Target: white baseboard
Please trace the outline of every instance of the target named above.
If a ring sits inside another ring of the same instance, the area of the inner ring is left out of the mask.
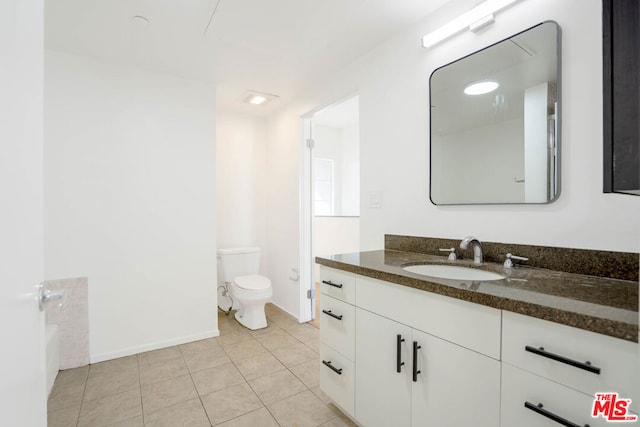
[[[90,364],[114,359],[154,350],[187,343],[204,339],[216,337],[220,335],[219,329],[215,329],[188,336],[181,337],[169,340],[151,343],[139,346],[131,347],[113,352],[98,354],[90,354]]]

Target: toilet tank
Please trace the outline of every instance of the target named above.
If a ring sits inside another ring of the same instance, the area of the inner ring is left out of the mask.
[[[260,262],[260,256],[261,252],[259,247],[241,247],[237,248],[231,248],[219,249],[217,253],[218,263],[217,267],[218,273],[218,279],[223,282],[230,282],[236,277],[244,275],[257,274],[259,270]]]

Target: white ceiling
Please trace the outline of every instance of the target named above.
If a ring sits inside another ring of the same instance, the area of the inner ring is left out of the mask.
[[[420,20],[444,4],[446,0],[131,0],[45,0],[45,43],[47,48],[78,54],[183,77],[217,82],[217,99],[219,108],[263,115],[287,103],[295,93],[322,76],[336,71],[409,25]],[[264,106],[245,105],[239,100],[247,89],[277,94],[281,98]],[[150,23],[147,27],[133,18],[136,14],[146,17]]]

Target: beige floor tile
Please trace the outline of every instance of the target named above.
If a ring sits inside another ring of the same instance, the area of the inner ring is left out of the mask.
[[[140,365],[145,364],[149,364],[183,357],[178,346],[174,346],[165,348],[142,353],[138,355],[138,360]]]
[[[288,329],[287,332],[296,338],[301,341],[309,341],[313,339],[319,339],[319,329],[312,326],[308,323],[303,323],[305,324],[300,324],[293,328]]]
[[[63,370],[59,371],[56,378],[55,383],[61,385],[79,381],[82,382],[86,381],[89,371],[90,365],[85,366],[71,369]]]
[[[129,356],[110,360],[90,365],[89,377],[100,375],[111,374],[119,372],[138,368],[137,355],[132,355],[134,356]]]
[[[320,371],[319,359],[313,359],[302,363],[288,367],[294,375],[304,383],[307,387],[311,389],[319,385],[319,369]]]
[[[221,424],[217,424],[217,427],[279,427],[278,423],[274,419],[266,408],[262,408],[228,421]]]
[[[313,359],[318,358],[318,355],[306,345],[302,343],[297,343],[291,346],[278,348],[273,350],[272,354],[278,358],[285,366],[292,366]]]
[[[284,330],[278,326],[274,325],[269,325],[265,328],[264,328],[256,330],[249,330],[247,331],[251,336],[256,337],[264,336],[269,335],[276,333],[280,333],[284,332]]]
[[[266,406],[281,427],[316,427],[335,418],[336,414],[315,395],[310,391],[306,391],[291,397]]]
[[[196,398],[198,396],[190,375],[185,375],[176,378],[142,386],[142,398],[144,413],[148,414],[170,406]]]
[[[123,371],[100,375],[92,376],[87,380],[86,389],[84,396],[84,401],[93,400],[140,388],[138,369],[135,367]]]
[[[192,375],[198,394],[201,396],[245,382],[244,378],[232,362],[223,365],[194,373]]]
[[[303,341],[303,345],[304,344],[317,354],[321,353],[320,352],[320,340],[318,339],[312,339],[308,341]]]
[[[301,382],[288,370],[283,370],[278,372],[260,377],[254,380],[250,381],[250,385],[254,391],[265,405],[272,403],[297,394],[307,390],[307,387]]]
[[[55,384],[48,399],[48,410],[53,411],[64,408],[80,405],[82,401],[85,390],[86,382],[84,381],[76,381],[64,384]]]
[[[217,351],[209,353],[203,352],[185,355],[184,359],[190,372],[194,373],[203,370],[223,365],[232,362],[224,351]]]
[[[299,325],[299,322],[292,317],[288,315],[279,315],[277,316],[268,317],[268,322],[276,325],[286,330],[292,328],[294,328]]]
[[[210,425],[208,418],[202,405],[200,399],[193,399],[152,413],[145,416],[146,426],[161,427],[190,426],[188,427],[209,427]]]
[[[284,365],[276,358],[271,354],[265,351],[265,353],[237,361],[235,364],[240,372],[247,381],[282,370],[286,369]]]
[[[106,427],[144,427],[144,423],[143,418],[142,416],[139,416],[118,422],[114,424],[110,424]]]
[[[321,425],[320,427],[357,427],[357,425],[345,416],[346,417],[337,417],[330,421]]]
[[[183,356],[204,353],[210,353],[221,352],[223,351],[218,341],[218,338],[211,338],[209,339],[201,340],[192,342],[185,344],[179,346],[181,352]]]
[[[332,402],[328,395],[321,390],[319,386],[310,389],[315,395],[319,397],[321,401],[328,405]]]
[[[75,427],[77,424],[80,411],[80,405],[78,405],[61,409],[54,411],[48,411],[47,422],[47,427]]]
[[[253,339],[251,341],[241,342],[236,344],[228,345],[222,344],[227,354],[232,361],[235,362],[255,356],[267,353],[267,349],[257,341]]]
[[[256,340],[260,342],[264,347],[270,351],[273,351],[278,348],[287,347],[297,344],[299,342],[296,338],[289,334],[283,331],[284,332],[257,337]]]
[[[254,337],[246,331],[239,332],[223,333],[218,337],[218,343],[224,348],[234,344],[240,343],[241,342],[250,341],[254,339]]]
[[[142,410],[140,398],[140,389],[125,392],[89,401],[84,401],[80,412],[80,416],[78,426],[89,426],[93,427],[104,426],[129,419],[138,416],[142,414]]]
[[[203,396],[201,399],[211,422],[215,425],[220,423],[240,416],[253,411],[262,407],[262,403],[252,390],[247,384],[241,384]]]
[[[154,383],[188,374],[189,372],[183,358],[176,358],[165,361],[161,361],[147,364],[141,364],[139,369],[140,379],[140,383],[143,385]]]

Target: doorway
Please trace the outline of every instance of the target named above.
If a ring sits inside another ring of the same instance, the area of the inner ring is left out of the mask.
[[[303,118],[303,150],[302,179],[303,185],[302,234],[301,256],[302,276],[308,285],[304,291],[307,304],[305,308],[312,325],[319,327],[319,267],[315,263],[315,256],[326,256],[339,253],[357,252],[359,248],[360,216],[360,155],[359,120],[359,96],[353,96],[310,113]]]

